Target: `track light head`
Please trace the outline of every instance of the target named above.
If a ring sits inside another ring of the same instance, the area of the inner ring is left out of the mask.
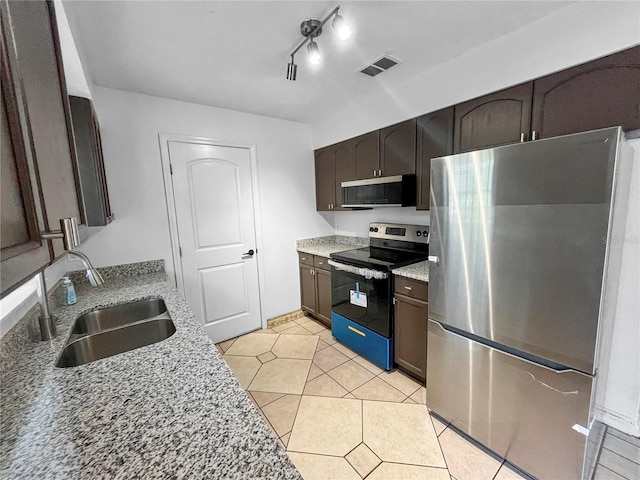
[[[297,76],[297,66],[294,62],[294,59],[292,55],[291,59],[291,63],[288,63],[287,70],[287,80],[295,81]]]
[[[307,50],[309,55],[309,59],[310,63],[315,64],[319,64],[321,60],[321,57],[318,45],[313,39],[310,39],[310,40],[307,46]]]
[[[340,14],[336,13],[332,23],[333,29],[337,30],[338,34],[342,40],[348,39],[351,35],[351,31],[349,26],[344,19]]]

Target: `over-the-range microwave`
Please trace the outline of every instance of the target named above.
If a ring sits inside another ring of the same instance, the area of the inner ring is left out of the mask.
[[[383,177],[378,177],[360,180],[342,182],[342,207],[351,208],[394,207],[416,206],[416,175],[412,174]]]

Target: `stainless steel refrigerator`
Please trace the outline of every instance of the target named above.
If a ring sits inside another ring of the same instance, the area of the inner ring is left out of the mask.
[[[617,159],[625,149],[620,128],[612,128],[432,159],[431,165],[431,220],[427,389],[427,404],[431,411],[527,473],[542,479],[581,479],[586,438],[591,420],[590,408],[605,283],[611,231],[612,199],[621,176]]]

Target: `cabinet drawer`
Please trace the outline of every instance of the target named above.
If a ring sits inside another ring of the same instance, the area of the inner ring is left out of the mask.
[[[399,276],[395,276],[395,292],[409,297],[425,301],[426,302],[428,298],[428,283]]]
[[[330,266],[328,263],[328,259],[324,257],[318,256],[314,256],[314,259],[313,264],[316,268],[328,271],[330,271]]]
[[[313,266],[314,264],[313,256],[314,255],[305,253],[299,252],[298,251],[299,259],[299,263],[304,265]]]

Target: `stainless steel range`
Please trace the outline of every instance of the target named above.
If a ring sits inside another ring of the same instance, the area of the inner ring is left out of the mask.
[[[335,338],[382,368],[389,370],[393,365],[393,307],[392,303],[393,293],[392,269],[428,259],[429,226],[399,224],[371,223],[369,229],[370,247],[330,254],[332,293],[332,333]]]

